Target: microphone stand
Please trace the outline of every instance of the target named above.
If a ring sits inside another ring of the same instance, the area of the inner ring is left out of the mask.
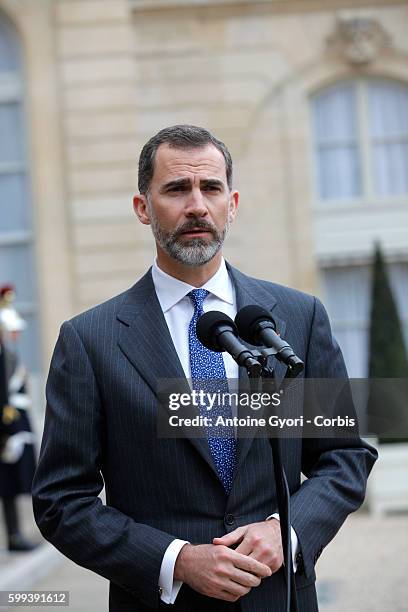
[[[272,451],[277,498],[278,509],[280,520],[282,542],[284,561],[284,573],[286,584],[286,608],[287,612],[298,612],[297,596],[295,579],[292,560],[291,539],[290,496],[289,488],[281,456],[281,439],[276,435],[268,437]],[[273,381],[274,388],[277,389],[274,369],[267,365],[269,356],[277,353],[274,349],[261,349],[258,355],[258,351],[252,351],[262,366],[260,370],[247,368],[248,376],[251,382],[251,386],[256,386],[258,391],[262,391],[263,379],[268,379]],[[296,368],[287,367],[284,380],[295,378],[303,368],[303,364],[297,364]]]

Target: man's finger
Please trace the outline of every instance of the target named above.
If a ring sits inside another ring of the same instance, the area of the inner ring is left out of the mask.
[[[230,546],[237,543],[237,542],[241,541],[245,533],[246,527],[239,527],[230,533],[218,538],[213,538],[213,544],[220,545]]]
[[[253,550],[253,546],[249,541],[249,540],[244,537],[243,539],[237,548],[235,548],[235,552],[237,552],[244,555],[249,555]]]
[[[270,576],[272,573],[270,568],[265,564],[260,562],[254,558],[241,554],[235,551],[230,552],[234,554],[231,558],[234,565],[236,567],[254,574],[262,578]]]
[[[244,589],[244,587],[239,587],[239,585],[233,586],[236,583],[230,582],[228,588],[221,590],[222,597],[220,599],[231,602],[236,602],[239,598],[248,593],[251,589]]]
[[[250,572],[247,572],[237,568],[236,567],[230,577],[231,580],[245,587],[252,588],[259,586],[261,579],[260,577]]]

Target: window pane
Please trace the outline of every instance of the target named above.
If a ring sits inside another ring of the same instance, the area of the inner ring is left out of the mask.
[[[18,170],[24,170],[23,164],[26,158],[26,139],[23,109],[22,102],[16,99],[14,102],[0,103],[0,235],[15,231],[29,231],[31,227],[29,190],[27,174]],[[10,245],[0,243],[0,284],[8,282],[15,285],[17,294],[17,305],[28,325],[18,344],[18,351],[31,372],[40,370],[38,320],[35,301],[34,256],[32,243],[27,242]],[[3,82],[7,87],[6,92],[9,97],[9,84],[14,82],[20,84],[22,80],[20,42],[16,29],[11,21],[0,12],[0,92]],[[15,164],[18,168],[8,168],[9,164]]]
[[[19,301],[26,302],[32,302],[34,294],[34,283],[32,267],[33,257],[31,244],[17,244],[19,245],[2,246],[0,252],[0,284],[12,283],[16,288],[16,291]]]
[[[368,358],[368,330],[370,311],[370,268],[366,266],[356,266],[354,267],[342,267],[322,270],[322,277],[326,306],[331,320],[333,333],[342,349],[349,375],[353,377],[366,377]]]
[[[27,192],[26,177],[24,174],[0,174],[0,232],[26,230],[30,229],[29,208],[27,204],[28,196]]]
[[[18,36],[12,23],[2,14],[0,14],[0,72],[12,72],[20,70],[20,57]]]
[[[394,83],[376,81],[368,85],[370,111],[371,129],[371,134],[373,138],[395,137],[399,139],[404,136],[408,136],[408,87]]]
[[[350,146],[346,147],[321,148],[318,153],[319,181],[319,194],[322,199],[347,198],[357,197],[360,193],[360,177],[357,147]]]
[[[408,193],[408,88],[400,84],[379,81],[368,84],[368,91],[371,139],[372,145],[373,173],[375,192],[380,196]]]
[[[24,152],[22,131],[23,127],[23,123],[21,113],[21,104],[16,102],[14,103],[8,103],[0,104],[0,163],[5,162],[20,162],[24,160]]]
[[[367,376],[368,362],[369,328],[370,322],[372,271],[371,266],[349,266],[322,270],[322,282],[325,296],[324,300],[331,320],[333,332],[342,350],[350,376],[357,377]],[[408,349],[408,263],[402,262],[387,265],[387,271],[404,332],[407,351]]]
[[[373,156],[374,176],[375,192],[380,196],[404,194],[408,192],[408,142],[404,143],[391,143],[375,144],[373,147]]]
[[[316,96],[313,100],[313,114],[315,149],[318,180],[318,190],[320,198],[325,199],[352,198],[361,194],[359,154],[357,139],[356,97],[355,85],[349,83],[333,87]]]
[[[369,315],[369,299],[370,271],[369,267],[362,266],[339,267],[323,270],[323,279],[326,296],[326,305],[329,313],[333,319],[340,320],[349,320],[355,322],[364,323],[367,319]]]
[[[319,144],[326,143],[355,141],[356,137],[356,113],[355,86],[352,84],[344,84],[332,88],[319,95],[314,99],[313,110],[315,125],[315,135],[316,139]]]
[[[367,376],[368,350],[368,332],[365,327],[353,326],[349,328],[341,328],[337,329],[334,325],[333,333],[342,351],[349,376],[353,378],[363,378]]]

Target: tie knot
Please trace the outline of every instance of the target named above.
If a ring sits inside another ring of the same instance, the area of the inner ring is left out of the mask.
[[[201,311],[203,308],[203,303],[206,297],[207,297],[209,293],[207,290],[203,289],[193,289],[192,291],[187,294],[190,298],[193,304],[195,311]]]

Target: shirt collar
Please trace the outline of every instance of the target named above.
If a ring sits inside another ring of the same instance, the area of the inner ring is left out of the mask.
[[[195,287],[171,276],[159,268],[157,264],[157,260],[155,260],[152,267],[152,277],[157,296],[164,313],[170,309],[190,292]],[[234,292],[232,283],[227,270],[224,258],[222,258],[220,266],[218,270],[201,288],[205,289],[218,298],[230,304],[234,304]]]

